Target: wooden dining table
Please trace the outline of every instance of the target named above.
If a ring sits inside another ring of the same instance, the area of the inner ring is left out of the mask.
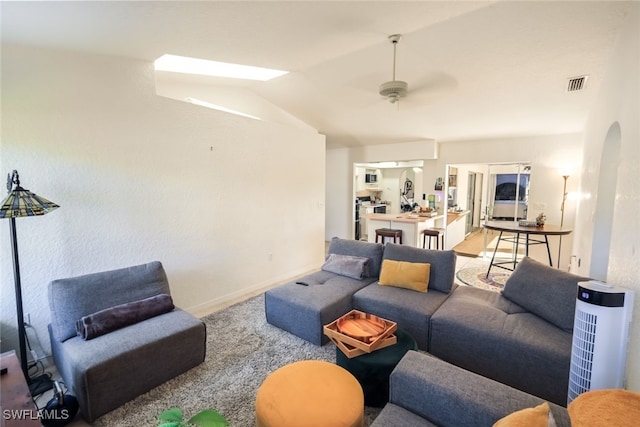
[[[499,235],[496,244],[486,276],[487,278],[493,266],[513,271],[518,263],[517,254],[517,247],[522,244],[525,248],[525,256],[529,256],[529,247],[538,244],[545,244],[550,266],[553,266],[549,243],[548,236],[561,236],[570,234],[573,230],[556,225],[546,224],[542,226],[521,226],[518,221],[501,221],[489,220],[483,222],[483,227],[489,230],[498,231]],[[516,244],[512,261],[506,261],[496,262],[495,257],[501,240]],[[524,235],[523,239],[520,235]]]

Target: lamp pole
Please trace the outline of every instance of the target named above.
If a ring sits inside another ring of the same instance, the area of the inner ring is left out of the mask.
[[[560,228],[564,227],[563,226],[565,204],[567,197],[567,181],[569,177],[569,175],[563,175],[564,184],[563,189],[563,198],[561,206],[561,213]],[[562,242],[562,235],[559,236],[558,260],[557,265],[559,269],[560,267],[561,252]]]
[[[24,320],[23,303],[21,285],[16,226],[15,218],[44,215],[60,206],[21,187],[18,173],[15,169],[7,178],[7,186],[8,194],[0,204],[0,218],[6,218],[10,220],[10,233],[13,264],[18,337],[19,341],[19,352],[22,371],[33,395],[33,390],[42,385],[49,387],[49,378],[44,374],[40,384],[29,376],[26,346],[26,330]]]
[[[27,365],[26,344],[25,340],[26,332],[24,324],[23,303],[22,299],[20,273],[16,232],[16,225],[15,218],[11,217],[10,220],[10,232],[13,261],[14,280],[16,305],[18,328],[19,347],[21,367],[26,379],[30,379]]]

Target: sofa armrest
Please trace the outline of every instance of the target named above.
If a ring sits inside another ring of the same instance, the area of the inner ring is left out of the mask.
[[[397,366],[390,377],[390,402],[406,409],[440,426],[466,426],[491,425],[501,418],[518,410],[537,406],[545,400],[457,367],[427,354],[409,351]],[[571,425],[565,408],[549,403],[558,427]]]

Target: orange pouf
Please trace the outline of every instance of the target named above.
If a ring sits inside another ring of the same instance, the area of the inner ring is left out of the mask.
[[[256,403],[256,426],[261,427],[362,427],[364,423],[364,397],[362,389],[355,377],[342,367],[323,361],[308,360],[293,363],[285,366],[270,374],[264,381],[257,392]]]
[[[621,389],[603,389],[589,391],[579,395],[568,406],[568,411],[571,421],[572,427],[631,427],[638,426],[640,422],[640,393]]]

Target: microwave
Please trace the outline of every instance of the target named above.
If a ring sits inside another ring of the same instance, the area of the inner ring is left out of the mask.
[[[377,181],[377,175],[375,174],[367,174],[369,173],[365,174],[365,182],[368,183],[376,183]]]

